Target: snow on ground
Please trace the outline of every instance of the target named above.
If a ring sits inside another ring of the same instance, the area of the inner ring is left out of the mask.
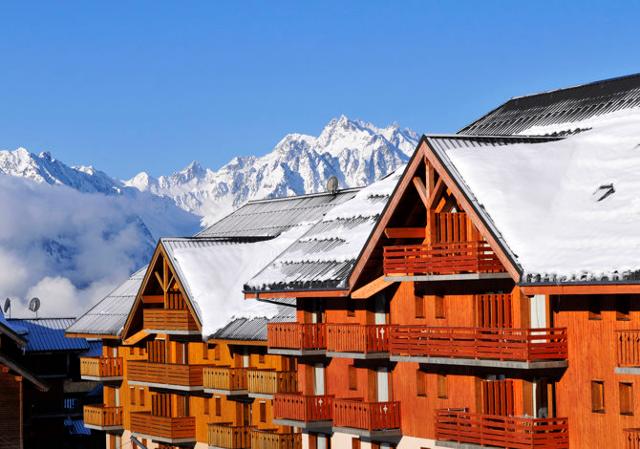
[[[640,111],[630,110],[580,122],[579,128],[593,128],[558,142],[449,149],[446,154],[476,198],[495,224],[527,275],[554,281],[574,281],[600,279],[617,279],[640,269]]]

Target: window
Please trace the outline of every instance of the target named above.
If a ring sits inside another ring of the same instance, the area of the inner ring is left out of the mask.
[[[130,404],[131,405],[136,405],[135,391],[135,387],[130,386],[132,387],[129,388]]]
[[[600,413],[604,413],[605,409],[604,386],[604,381],[591,381],[591,392],[592,408],[592,412]]]
[[[427,395],[427,377],[426,372],[422,371],[419,367],[416,371],[416,379],[417,391],[417,395],[423,397]]]
[[[348,373],[349,389],[352,390],[357,390],[357,371],[355,366],[353,365],[349,365],[348,368]]]
[[[440,295],[437,295],[433,298],[435,298],[435,318],[438,319],[442,319],[446,318],[445,309],[444,297]]]
[[[261,423],[266,423],[266,403],[265,401],[261,401],[259,404],[259,418]]]
[[[619,321],[626,321],[630,320],[630,315],[629,317],[630,309],[630,300],[628,296],[624,296],[616,298],[616,319]]]
[[[620,411],[620,415],[626,415],[630,416],[634,414],[633,395],[633,384],[630,382],[619,382],[619,389]]]
[[[265,354],[261,353],[259,354],[258,355],[258,363],[263,364],[265,363]]]
[[[591,296],[589,302],[589,320],[601,320],[601,307],[600,298],[596,296]]]
[[[215,415],[219,417],[221,416],[221,410],[222,406],[221,405],[221,398],[219,397],[215,397]]]
[[[220,345],[216,345],[214,349],[214,356],[215,360],[220,360],[221,358],[221,352]]]
[[[207,397],[203,398],[204,404],[204,413],[205,415],[209,415],[210,411],[209,402],[210,402],[210,398],[205,398]]]
[[[423,318],[425,317],[424,306],[424,297],[419,295],[415,295],[414,298],[415,318]]]
[[[207,343],[203,343],[203,360],[207,360],[208,358],[208,345]]]
[[[437,392],[438,398],[443,399],[447,399],[448,395],[447,376],[439,374],[438,376],[437,383]]]
[[[139,394],[139,404],[140,406],[144,406],[145,404],[145,395],[144,388],[139,388],[138,392]]]

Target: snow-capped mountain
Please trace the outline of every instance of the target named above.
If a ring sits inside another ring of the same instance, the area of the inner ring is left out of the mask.
[[[408,129],[402,129],[396,124],[381,129],[370,123],[341,116],[330,121],[317,137],[300,134],[288,134],[265,156],[236,157],[217,171],[202,167],[198,162],[193,162],[184,169],[169,176],[153,177],[144,171],[124,183],[124,185],[172,198],[179,207],[203,217],[203,224],[209,224],[250,199],[266,198],[317,192],[325,190],[327,179],[333,175],[337,177],[342,188],[366,185],[384,176],[408,160],[418,141],[418,134]]]

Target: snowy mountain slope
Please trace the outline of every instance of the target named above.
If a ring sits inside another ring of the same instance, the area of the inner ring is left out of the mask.
[[[144,171],[124,183],[124,185],[172,198],[179,207],[203,217],[203,224],[209,224],[250,199],[267,198],[316,192],[325,190],[327,178],[335,174],[342,188],[367,185],[389,173],[408,160],[418,142],[418,135],[410,130],[394,125],[384,128],[379,128],[369,123],[342,116],[329,122],[318,137],[300,134],[287,134],[270,153],[260,157],[237,157],[216,171],[204,168],[195,161],[184,169],[171,175],[154,178]]]

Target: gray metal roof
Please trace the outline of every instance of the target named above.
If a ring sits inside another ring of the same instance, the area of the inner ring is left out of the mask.
[[[229,340],[258,341],[267,341],[267,322],[295,322],[296,318],[295,314],[296,312],[295,308],[289,307],[283,307],[278,315],[270,319],[262,317],[250,319],[242,318],[236,319],[220,330],[212,335],[211,338]]]
[[[34,319],[11,319],[7,320],[12,327],[16,326],[20,329],[25,331],[23,338],[28,341],[24,351],[29,352],[71,351],[88,351],[90,347],[87,341],[82,338],[73,338],[65,337],[65,329],[73,323],[74,318],[38,318]]]
[[[354,197],[359,188],[338,191],[335,195],[330,193],[322,193],[282,198],[251,201],[196,235],[200,238],[219,238],[223,237],[272,238],[295,225],[305,222],[314,222],[320,219],[329,209]]]
[[[133,274],[125,281],[116,288],[67,328],[67,333],[106,335],[118,336],[128,316],[146,271],[146,266]]]
[[[501,135],[526,134],[526,130],[534,126],[541,126],[562,123],[578,122],[596,116],[621,110],[640,107],[640,74],[604,80],[573,87],[520,97],[513,98],[461,130],[458,134],[473,135]]]
[[[245,284],[244,288],[246,292],[314,290],[323,290],[344,289],[358,257],[400,177],[402,170],[398,170],[386,178],[364,188],[351,200],[331,211],[273,261]]]

